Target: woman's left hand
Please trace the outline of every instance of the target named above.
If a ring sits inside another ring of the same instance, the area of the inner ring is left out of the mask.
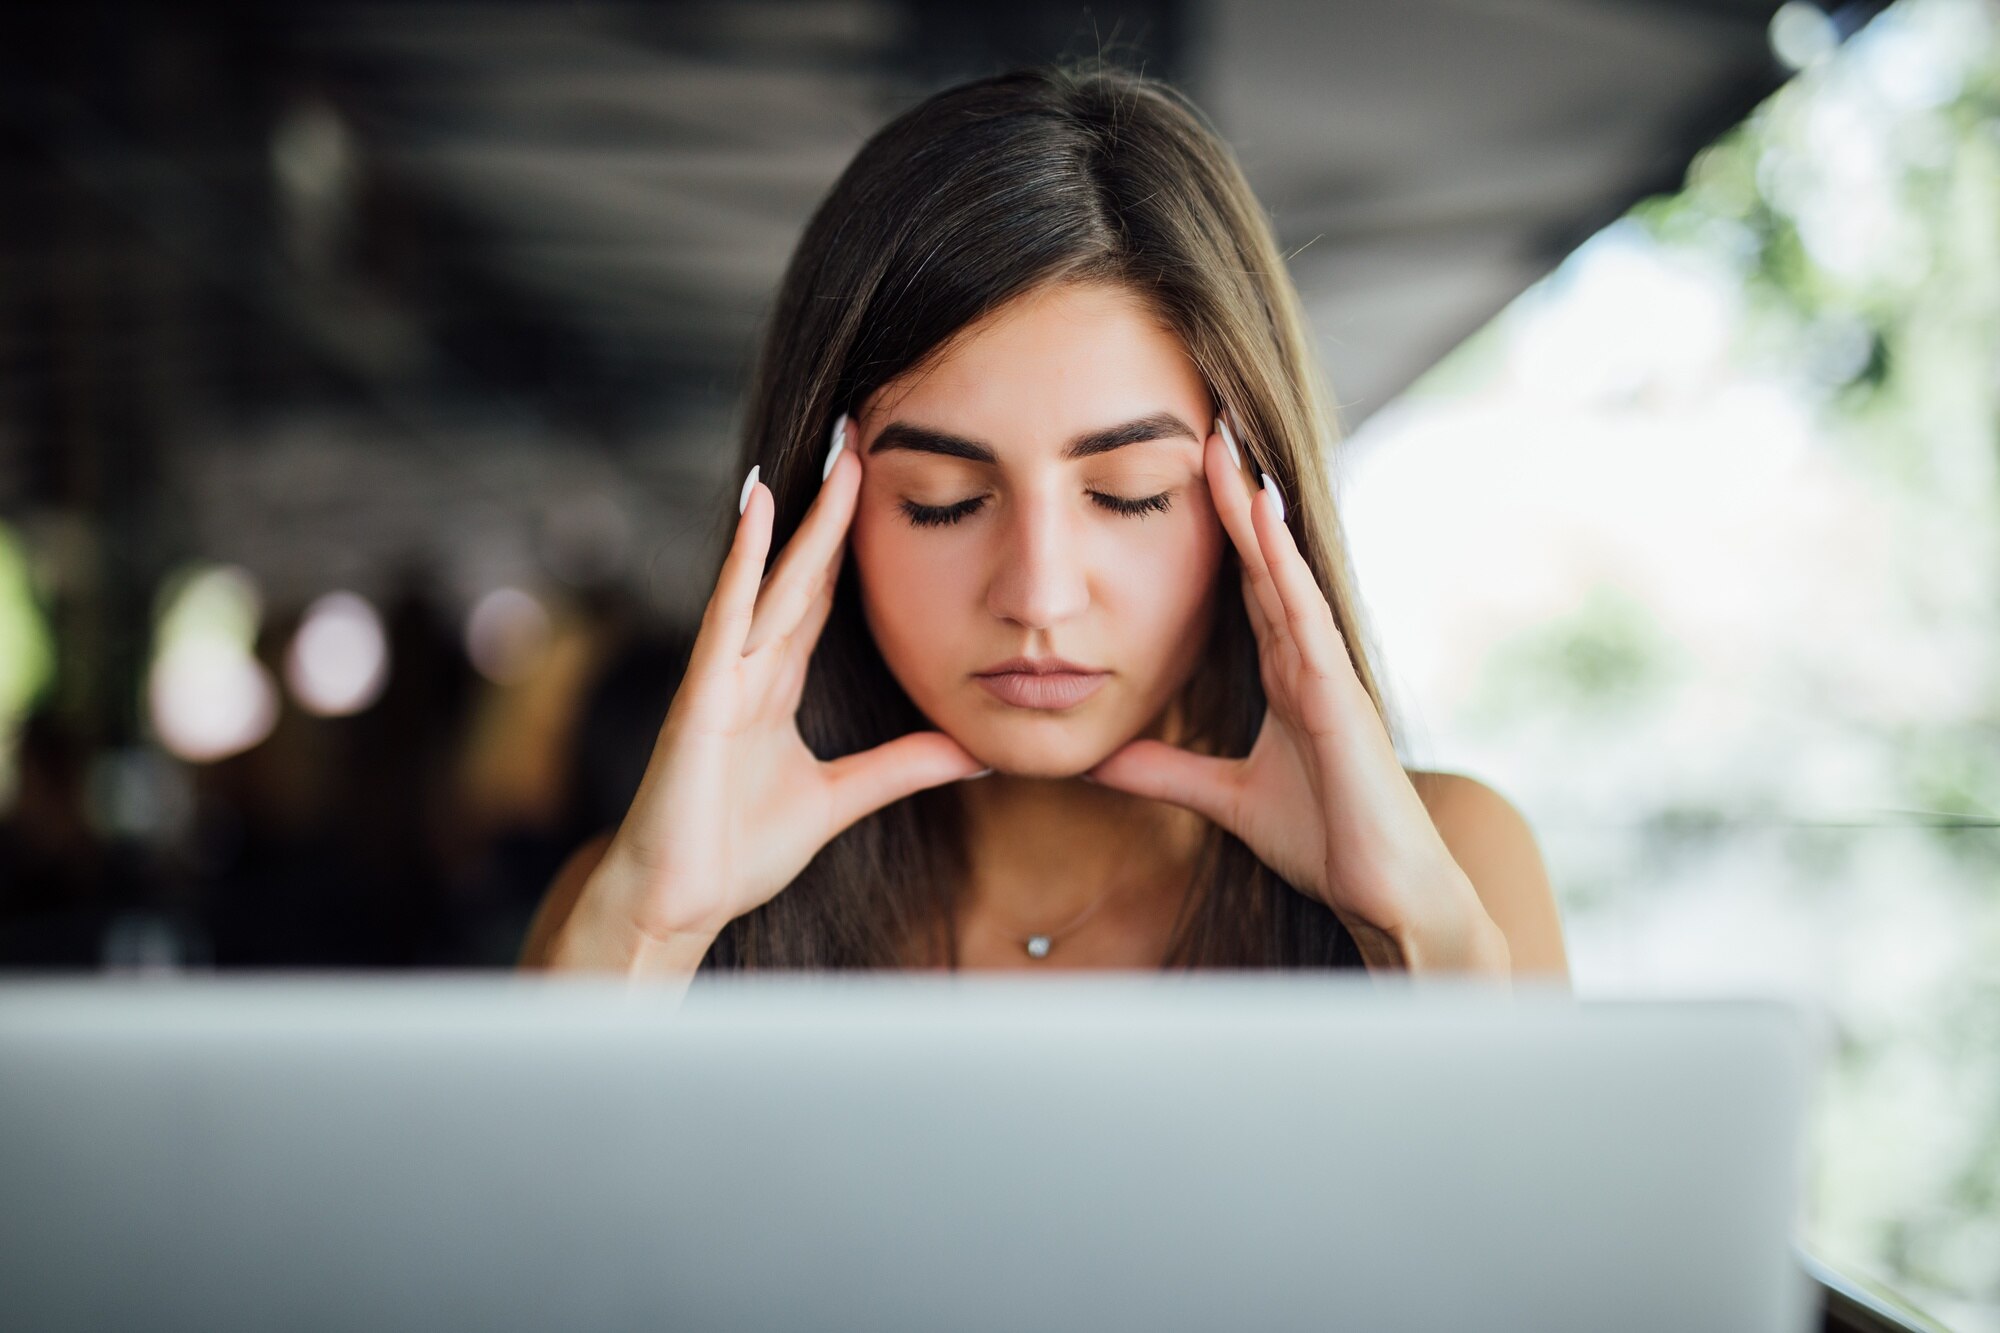
[[[1328,603],[1282,516],[1283,499],[1269,480],[1261,492],[1232,457],[1220,418],[1205,445],[1205,469],[1214,506],[1240,558],[1244,603],[1258,645],[1267,712],[1248,756],[1218,759],[1149,738],[1130,742],[1085,774],[1100,784],[1192,809],[1239,837],[1259,859],[1299,890],[1325,903],[1349,929],[1370,967],[1508,973],[1507,943],[1440,837],[1355,669]]]

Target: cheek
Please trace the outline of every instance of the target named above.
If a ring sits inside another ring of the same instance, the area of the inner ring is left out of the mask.
[[[1154,539],[1126,543],[1119,552],[1120,580],[1124,588],[1123,603],[1137,623],[1133,626],[1169,648],[1164,657],[1176,657],[1183,642],[1197,652],[1205,638],[1198,632],[1204,628],[1219,567],[1223,559],[1226,536],[1211,511],[1195,515]]]
[[[938,632],[957,608],[969,605],[969,595],[959,583],[966,577],[962,563],[938,560],[934,542],[893,515],[862,509],[856,513],[849,535],[849,558],[853,561],[866,621],[885,660],[909,689],[912,675],[921,675],[932,659],[944,656],[962,637],[956,634]]]

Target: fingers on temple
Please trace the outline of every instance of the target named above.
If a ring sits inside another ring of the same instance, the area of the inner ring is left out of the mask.
[[[784,663],[780,688],[785,699],[794,701],[800,694],[815,646],[832,608],[844,553],[844,545],[836,555],[825,577],[812,595],[798,624],[787,639],[783,651]]]
[[[844,545],[837,553],[812,596],[788,647],[802,657],[809,656],[830,613],[834,601],[845,550]]]
[[[1247,567],[1239,567],[1241,598],[1260,653],[1268,650],[1271,630],[1261,604],[1251,583]]]
[[[1270,498],[1260,493],[1254,503],[1252,520],[1262,555],[1269,595],[1264,602],[1267,617],[1274,624],[1282,624],[1304,667],[1322,674],[1334,671],[1338,665],[1350,659],[1324,592],[1289,529]]]
[[[1261,645],[1267,641],[1271,630],[1284,624],[1284,608],[1271,582],[1265,554],[1255,526],[1252,509],[1260,493],[1249,469],[1253,466],[1240,439],[1236,441],[1238,453],[1243,457],[1243,466],[1233,463],[1220,434],[1225,425],[1219,417],[1207,448],[1206,463],[1212,501],[1238,555],[1243,572],[1246,608],[1253,617],[1253,629],[1257,624],[1255,617],[1261,613],[1263,624],[1259,639]]]
[[[741,655],[743,641],[750,631],[771,534],[773,503],[768,489],[758,480],[748,487],[730,547],[702,618],[688,674],[697,681],[706,680],[719,664],[728,664]]]
[[[847,456],[853,450],[843,448],[795,534],[787,544],[757,602],[754,621],[741,651],[747,656],[773,641],[793,635],[801,628],[814,600],[842,549],[860,485],[860,465]],[[855,427],[846,426],[850,439]]]

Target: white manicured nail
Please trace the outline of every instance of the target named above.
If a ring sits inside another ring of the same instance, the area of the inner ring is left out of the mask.
[[[761,465],[753,465],[746,478],[739,496],[739,516],[746,510],[748,499],[757,480]]]
[[[822,482],[828,478],[845,443],[846,427],[849,419],[848,414],[842,413],[836,422],[832,431],[830,448],[822,470]]]
[[[1240,454],[1227,420],[1222,416],[1218,416],[1216,420],[1218,428],[1223,438],[1233,465],[1240,470],[1241,466]]]
[[[1281,491],[1269,473],[1261,473],[1263,481],[1264,492],[1280,523],[1285,519],[1285,504]]]
[[[990,775],[995,771],[992,767],[987,767],[977,772],[965,776],[961,781],[966,781]]]

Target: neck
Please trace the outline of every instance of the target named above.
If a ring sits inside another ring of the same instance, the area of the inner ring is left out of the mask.
[[[1168,894],[1177,905],[1207,822],[1192,812],[1078,779],[1037,779],[997,774],[963,786],[968,880],[961,910],[987,916],[1021,932],[1058,931],[1109,894],[1092,918],[1140,907],[1141,900],[1156,908]]]

